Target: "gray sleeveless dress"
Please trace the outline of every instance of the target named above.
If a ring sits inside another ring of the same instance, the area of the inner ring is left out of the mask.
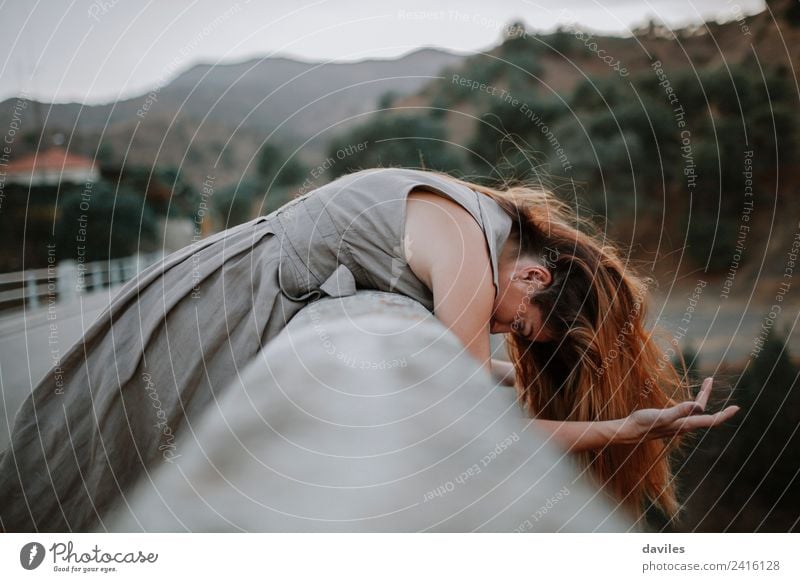
[[[50,373],[39,383],[17,413],[9,447],[0,457],[0,527],[6,531],[85,531],[91,529],[134,480],[156,462],[170,462],[176,431],[191,430],[192,421],[220,395],[252,358],[303,306],[325,295],[336,297],[350,295],[363,288],[406,294],[433,312],[433,293],[412,273],[405,260],[402,243],[407,194],[417,186],[452,199],[471,213],[485,234],[497,286],[497,260],[511,229],[511,219],[491,198],[425,171],[385,167],[346,175],[294,200],[274,212],[215,235],[176,252],[127,283],[81,339],[61,360],[61,376]]]

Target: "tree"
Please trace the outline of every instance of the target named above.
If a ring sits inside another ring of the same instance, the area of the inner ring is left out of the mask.
[[[129,187],[121,186],[117,189],[111,183],[100,181],[87,188],[69,191],[60,202],[56,234],[58,260],[69,258],[87,262],[128,256],[153,247],[157,231],[156,215],[142,197]]]
[[[158,167],[153,170],[151,182],[156,182],[169,189],[169,195],[168,214],[171,216],[192,216],[194,213],[200,198],[199,192],[184,178],[181,168],[171,166],[169,167]]]
[[[242,183],[223,189],[214,196],[212,204],[215,212],[218,216],[223,230],[245,222],[253,218],[254,204],[260,189],[252,182],[242,182]]]
[[[394,101],[398,96],[395,91],[387,91],[380,96],[378,103],[378,109],[387,109],[391,108]]]
[[[295,157],[287,158],[282,148],[270,143],[266,143],[262,147],[258,157],[256,169],[258,176],[265,188],[288,187],[299,185],[304,181],[307,172],[305,166]]]
[[[444,128],[439,120],[428,117],[389,114],[376,116],[370,122],[360,125],[332,142],[327,156],[336,162],[331,169],[332,178],[359,169],[382,166],[420,167],[445,171],[461,167],[461,160],[447,141]],[[354,144],[364,144],[362,148],[354,147]]]

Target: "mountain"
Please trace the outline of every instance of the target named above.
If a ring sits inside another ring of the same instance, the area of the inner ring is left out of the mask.
[[[67,134],[100,132],[105,127],[141,122],[153,114],[162,119],[181,117],[228,127],[232,131],[241,126],[264,133],[277,129],[284,141],[295,141],[328,129],[342,120],[374,109],[381,95],[389,92],[400,95],[415,92],[443,68],[458,63],[462,56],[436,49],[422,49],[396,59],[371,59],[350,63],[314,63],[279,57],[259,58],[233,64],[198,64],[179,74],[167,84],[140,96],[102,105],[62,104],[40,104],[30,108],[35,118],[28,122],[40,126],[44,118],[49,131],[59,130]],[[0,104],[0,121],[9,120],[17,99],[9,99]]]
[[[326,143],[351,121],[356,124],[360,115],[376,109],[383,94],[404,95],[418,91],[444,68],[458,63],[465,57],[428,47],[395,59],[370,59],[349,63],[313,63],[281,57],[258,58],[239,63],[218,65],[198,64],[180,73],[168,83],[145,94],[112,103],[98,105],[29,103],[23,112],[22,129],[28,137],[17,144],[15,154],[35,149],[44,124],[44,135],[65,134],[70,150],[94,156],[102,142],[101,155],[113,163],[180,166],[185,176],[198,187],[210,173],[216,175],[218,185],[234,183],[252,170],[254,157],[265,140],[284,146],[302,147],[298,155],[312,165],[323,155]],[[18,99],[10,99],[0,103],[0,126],[9,127]]]

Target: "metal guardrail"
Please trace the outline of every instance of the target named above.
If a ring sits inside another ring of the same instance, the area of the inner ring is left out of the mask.
[[[102,261],[88,262],[65,260],[43,268],[0,274],[0,312],[8,313],[18,309],[35,309],[44,305],[67,301],[82,294],[121,284],[134,277],[145,268],[163,257],[163,253],[156,252]]]

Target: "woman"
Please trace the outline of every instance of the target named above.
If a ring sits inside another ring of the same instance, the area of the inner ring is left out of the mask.
[[[176,430],[191,430],[191,424],[231,382],[240,369],[307,304],[323,296],[344,296],[364,287],[404,294],[420,302],[449,327],[479,363],[516,384],[521,401],[562,446],[580,455],[626,504],[640,511],[646,498],[673,515],[677,505],[665,454],[685,431],[719,424],[736,412],[735,406],[715,415],[701,415],[711,386],[708,380],[695,402],[683,402],[687,388],[644,331],[641,282],[625,270],[613,249],[574,227],[570,209],[545,192],[523,188],[493,190],[433,172],[394,168],[366,170],[347,175],[287,204],[275,212],[226,231],[173,254],[127,283],[60,365],[59,375],[49,374],[36,388],[17,414],[10,447],[0,460],[0,524],[7,531],[81,531],[102,525],[102,516],[137,477],[158,461],[170,462],[178,455],[174,443]],[[489,357],[489,333],[507,333],[514,370]]]
[[[449,209],[441,212],[412,211],[418,203],[411,196],[409,218],[414,217],[413,236],[421,259],[410,263],[421,279],[430,283],[435,296],[448,297],[445,307],[436,312],[481,362],[488,362],[487,321],[492,333],[506,333],[512,364],[491,360],[491,366],[515,382],[520,400],[541,427],[551,432],[554,440],[573,453],[637,518],[642,516],[648,501],[669,517],[676,517],[679,507],[667,453],[681,445],[680,435],[696,429],[716,426],[734,416],[740,407],[730,406],[713,415],[702,414],[710,397],[712,378],[706,378],[695,400],[689,400],[691,391],[645,329],[647,281],[636,276],[588,221],[580,221],[570,207],[542,189],[518,187],[503,191],[453,180],[493,200],[512,220],[512,228],[498,261],[499,285],[496,297],[486,276],[485,259],[465,263],[465,257],[482,257],[482,242],[467,214],[437,195],[420,194],[427,204]],[[433,263],[424,252],[425,248],[446,249],[447,259]],[[463,240],[462,247],[445,243],[449,240]]]

